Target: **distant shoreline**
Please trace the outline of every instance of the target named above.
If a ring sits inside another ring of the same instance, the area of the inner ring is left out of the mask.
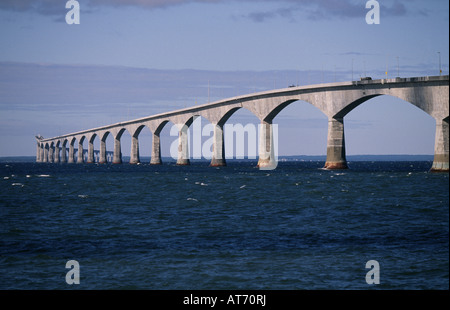
[[[357,161],[433,161],[435,155],[347,155],[346,157],[348,162]],[[300,161],[326,161],[326,155],[294,155],[292,156],[279,156],[278,160],[281,162]],[[5,156],[0,158],[0,162],[35,162],[35,156]],[[257,159],[227,159],[227,161],[257,161]],[[162,157],[162,162],[170,162],[175,161],[172,157]],[[150,157],[142,156],[140,161],[143,163],[150,162]],[[191,161],[197,162],[206,161],[210,161],[206,159],[191,159]],[[123,156],[123,163],[127,163],[129,160],[129,156]]]

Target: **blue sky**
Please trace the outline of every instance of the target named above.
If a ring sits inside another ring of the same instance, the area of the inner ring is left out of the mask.
[[[439,75],[439,51],[443,74],[448,74],[449,52],[449,2],[442,0],[422,1],[380,0],[380,25],[367,25],[365,0],[239,0],[165,0],[146,1],[142,0],[80,0],[80,25],[68,25],[65,21],[65,0],[1,0],[0,8],[0,156],[35,155],[34,135],[38,134],[48,137],[208,102],[208,81],[210,85],[210,101],[251,92],[285,87],[292,84],[300,85],[356,79],[365,75],[383,79],[387,67],[389,77]],[[409,104],[393,97],[381,96],[368,101],[350,113],[345,120],[347,154],[434,154],[434,119]],[[321,155],[326,153],[327,118],[306,102],[296,102],[285,109],[275,118],[280,136],[279,155]],[[257,122],[256,117],[241,109],[231,118],[230,122]],[[149,155],[151,143],[142,134],[140,154]],[[125,135],[123,153],[129,153]]]

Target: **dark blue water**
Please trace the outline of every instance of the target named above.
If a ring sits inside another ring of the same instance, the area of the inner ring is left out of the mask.
[[[279,289],[283,290],[316,289],[449,289],[449,173],[429,173],[431,162],[351,162],[349,171],[327,171],[320,169],[324,162],[280,162],[275,171],[259,171],[253,162],[230,162],[227,168],[210,168],[207,163],[197,162],[188,167],[180,167],[167,163],[161,166],[139,165],[67,165],[5,162],[0,164],[0,289]],[[70,286],[65,282],[67,260],[77,260],[80,265],[80,284]],[[377,260],[380,265],[380,284],[367,285],[365,264],[369,260]]]

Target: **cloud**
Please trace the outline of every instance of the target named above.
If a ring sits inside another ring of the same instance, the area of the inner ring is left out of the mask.
[[[138,7],[148,9],[162,8],[184,4],[197,2],[198,3],[213,3],[222,1],[224,0],[78,0],[80,6],[83,10],[91,8],[102,7]],[[56,0],[2,0],[0,3],[0,10],[4,10],[20,12],[24,12],[29,11],[44,15],[58,15],[62,12],[66,12],[67,10],[65,6],[66,1]]]
[[[263,22],[269,19],[272,19],[278,17],[287,18],[291,20],[292,22],[294,19],[294,13],[297,9],[295,7],[292,7],[288,8],[282,8],[272,11],[259,12],[255,12],[251,13],[243,17],[247,17],[256,22]]]
[[[240,16],[242,18],[246,18],[256,22],[263,22],[277,18],[281,18],[294,21],[296,16],[300,16],[305,17],[310,20],[315,20],[355,18],[359,18],[367,13],[365,6],[366,1],[360,0],[292,0],[224,0],[78,0],[83,11],[86,12],[103,7],[136,7],[146,9],[154,9],[165,8],[193,3],[223,3],[233,1],[238,5],[243,2],[252,3],[271,3],[279,5],[279,7],[269,11],[256,11]],[[65,7],[65,2],[60,0],[2,0],[0,3],[0,10],[6,10],[20,12],[34,12],[42,15],[59,16],[64,15],[68,11]],[[428,9],[419,9],[415,11],[409,11],[403,2],[396,0],[391,0],[387,6],[386,1],[380,2],[380,8],[382,16],[405,16],[407,13],[425,16],[429,15]]]
[[[407,14],[407,10],[404,4],[398,1],[395,1],[391,7],[388,7],[382,4],[380,4],[380,11],[382,11],[384,15],[389,16],[403,16]]]
[[[338,0],[319,0],[314,2],[310,1],[303,0],[298,2],[299,8],[306,10],[308,18],[312,20],[320,20],[330,18],[347,18],[360,17],[365,15],[365,6],[363,2],[356,3],[352,1]]]
[[[55,0],[40,0],[36,1],[30,0],[4,0],[0,2],[0,10],[3,10],[21,12],[31,11],[43,15],[56,15],[66,11],[65,7],[65,3]]]
[[[343,0],[286,0],[282,1],[277,1],[277,3],[282,3],[284,7],[269,11],[264,11],[254,12],[241,16],[252,20],[255,22],[262,22],[277,18],[287,18],[292,21],[297,16],[305,17],[310,20],[319,21],[329,19],[337,19],[360,18],[365,16],[367,12],[365,5],[365,1]],[[395,0],[390,6],[380,3],[380,10],[384,16],[405,16],[408,12],[406,6],[397,0]],[[273,0],[266,0],[265,2],[276,2]],[[419,14],[424,15],[425,13],[420,10]]]

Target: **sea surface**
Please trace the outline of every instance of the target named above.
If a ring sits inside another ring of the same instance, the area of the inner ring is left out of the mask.
[[[237,289],[254,290],[437,289],[449,289],[449,173],[429,173],[432,161],[350,161],[350,170],[330,171],[322,169],[324,162],[320,160],[301,161],[289,160],[280,162],[274,171],[259,171],[253,161],[229,161],[227,167],[213,168],[200,161],[181,167],[170,161],[160,166],[141,165],[51,164],[3,160],[0,164],[0,289],[133,289],[182,290]],[[79,284],[68,285],[66,275],[75,270],[65,266],[70,259],[79,262]],[[365,276],[375,270],[365,265],[370,259],[379,262],[379,284],[368,284]]]

